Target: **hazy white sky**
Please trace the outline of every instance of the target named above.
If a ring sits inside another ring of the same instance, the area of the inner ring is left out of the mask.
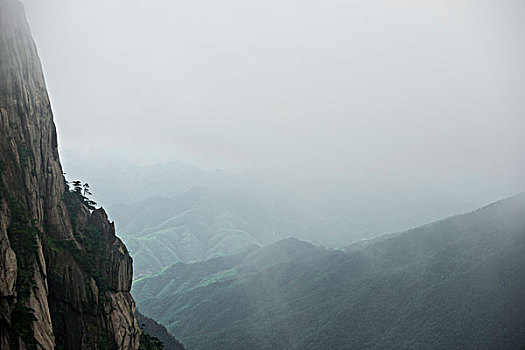
[[[525,2],[521,0],[468,1],[350,0],[185,0],[23,0],[41,57],[55,113],[61,147],[75,152],[104,150],[121,157],[142,162],[181,159],[210,167],[221,167],[270,172],[275,177],[320,178],[330,181],[395,178],[409,181],[450,183],[456,186],[479,184],[478,190],[501,188],[501,194],[520,189],[524,178],[525,84]]]

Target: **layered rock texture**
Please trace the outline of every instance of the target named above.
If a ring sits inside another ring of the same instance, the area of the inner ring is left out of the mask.
[[[58,153],[56,132],[50,104],[38,55],[29,30],[22,5],[16,0],[0,0],[0,349],[139,349],[140,330],[135,317],[135,304],[129,292],[132,279],[132,261],[124,244],[116,237],[114,228],[103,209],[91,210],[84,204],[81,196],[69,191],[63,175]]]

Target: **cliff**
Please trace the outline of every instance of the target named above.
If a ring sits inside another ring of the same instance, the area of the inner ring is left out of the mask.
[[[129,292],[132,278],[132,261],[124,244],[116,237],[114,228],[103,209],[90,210],[67,187],[59,159],[55,126],[41,66],[25,17],[22,5],[16,0],[0,0],[0,349],[138,349],[140,332],[135,316],[135,304]]]

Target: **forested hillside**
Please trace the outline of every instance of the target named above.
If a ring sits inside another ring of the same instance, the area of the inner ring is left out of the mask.
[[[142,331],[141,336],[141,342],[139,350],[157,350],[161,349],[172,350],[184,350],[184,346],[168,332],[165,327],[159,324],[154,320],[143,315],[137,311],[136,316],[138,322]]]
[[[133,292],[141,311],[159,321],[191,349],[349,349],[421,348],[444,349],[521,349],[525,347],[525,201],[525,194],[492,204],[469,214],[452,217],[426,226],[348,247],[343,251],[329,250],[291,239],[262,248],[253,247],[235,255],[193,264],[176,264],[155,275],[134,282]]]

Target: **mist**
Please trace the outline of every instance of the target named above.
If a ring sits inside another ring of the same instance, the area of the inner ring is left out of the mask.
[[[0,349],[260,349],[525,349],[525,164],[522,153],[525,149],[525,2],[521,0],[396,1],[390,0],[213,0],[0,0]]]
[[[316,1],[131,1],[23,0],[30,24],[39,50],[54,111],[66,172],[80,172],[68,165],[96,158],[102,154],[141,165],[181,160],[208,169],[221,168],[255,174],[266,181],[313,191],[317,188],[388,189],[411,187],[414,193],[423,188],[447,192],[477,204],[511,195],[524,189],[525,168],[523,160],[525,121],[525,25],[521,19],[525,9],[523,1]]]

